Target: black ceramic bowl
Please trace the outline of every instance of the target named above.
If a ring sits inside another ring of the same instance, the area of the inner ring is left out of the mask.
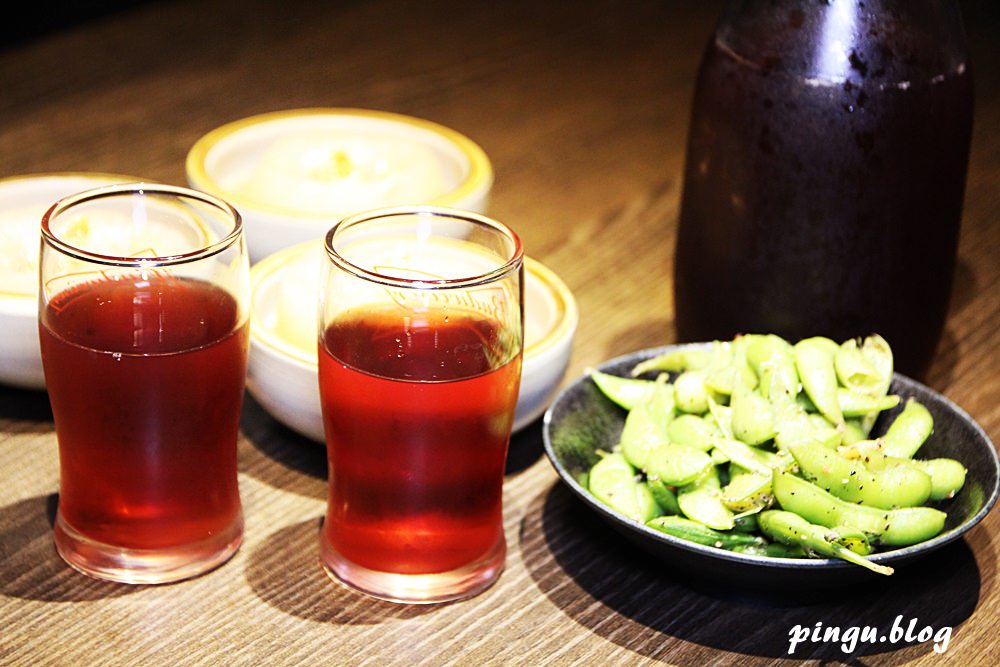
[[[543,428],[545,452],[563,481],[576,496],[631,542],[679,570],[716,580],[756,588],[794,589],[804,587],[826,587],[881,576],[837,559],[785,559],[741,554],[688,542],[660,532],[617,513],[593,497],[580,481],[598,458],[597,449],[610,450],[618,441],[627,412],[605,397],[586,374],[561,391],[545,414]],[[912,396],[925,405],[934,417],[934,432],[917,453],[919,458],[949,457],[961,461],[968,469],[966,484],[955,497],[936,505],[948,514],[944,530],[937,537],[919,544],[873,555],[870,560],[897,568],[956,540],[985,517],[997,500],[1000,471],[996,449],[983,429],[962,409],[937,392],[909,378],[895,374],[890,392],[901,396],[900,406],[884,414],[872,433],[880,433],[897,414],[906,398]],[[597,368],[603,372],[626,376],[637,363],[681,346],[669,346],[644,350],[610,360]]]

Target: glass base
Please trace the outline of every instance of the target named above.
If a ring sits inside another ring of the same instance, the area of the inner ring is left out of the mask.
[[[197,576],[215,568],[227,561],[238,550],[243,538],[243,521],[241,517],[225,530],[199,542],[166,549],[130,549],[95,541],[77,532],[63,520],[61,514],[57,514],[54,529],[54,538],[58,553],[70,566],[84,574],[98,579],[131,584],[159,584],[175,582]]]
[[[346,559],[322,536],[320,542],[320,557],[322,566],[331,579],[353,590],[384,601],[411,604],[431,604],[455,601],[472,597],[482,592],[496,582],[504,568],[506,553],[506,543],[503,536],[483,558],[467,566],[446,572],[426,574],[401,574],[368,569]]]

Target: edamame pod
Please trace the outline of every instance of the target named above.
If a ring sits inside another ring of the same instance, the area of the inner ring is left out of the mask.
[[[860,347],[861,353],[870,363],[880,378],[880,384],[870,387],[870,392],[874,395],[886,395],[890,389],[894,368],[894,360],[891,348],[886,340],[876,333],[865,338]],[[871,413],[861,418],[861,425],[866,437],[870,432],[878,416],[878,413]]]
[[[657,504],[667,514],[677,515],[681,513],[677,500],[676,493],[673,488],[667,485],[661,479],[651,479],[647,478],[645,482]]]
[[[759,379],[759,388],[762,395],[773,403],[791,402],[799,393],[799,380],[795,365],[792,346],[782,338],[773,334],[751,336],[746,349],[746,360]]]
[[[714,424],[709,422],[700,416],[692,414],[682,414],[675,417],[668,426],[668,435],[671,442],[707,451],[713,447],[711,439],[722,434],[721,430]]]
[[[730,530],[734,528],[734,515],[723,503],[721,497],[721,487],[717,469],[713,466],[701,477],[692,483],[678,489],[677,494],[678,505],[685,516],[717,530]]]
[[[876,397],[880,392],[883,381],[882,374],[872,359],[862,351],[862,346],[858,344],[858,339],[849,339],[841,344],[834,356],[834,363],[837,375],[841,384],[848,389]]]
[[[773,501],[771,490],[772,475],[768,473],[764,474],[747,470],[736,464],[730,464],[730,480],[722,490],[722,503],[732,511],[739,513],[756,512],[769,506]]]
[[[867,436],[866,432],[863,430],[861,420],[857,419],[846,419],[842,429],[842,441],[843,445],[849,446],[858,442],[865,440]]]
[[[910,507],[924,504],[930,496],[932,487],[931,478],[924,472],[914,467],[899,466],[882,470],[869,470],[860,459],[850,459],[841,455],[837,451],[809,441],[790,444],[789,450],[799,466],[803,476],[842,500],[885,509],[897,507]]]
[[[770,401],[752,389],[739,383],[734,388],[731,396],[732,420],[731,427],[735,438],[750,445],[759,445],[770,440],[775,436],[777,431],[774,414]]]
[[[807,551],[823,556],[837,558],[859,565],[879,574],[890,575],[894,572],[892,568],[874,563],[863,556],[845,547],[838,542],[839,535],[827,527],[813,524],[797,514],[788,511],[776,510],[766,510],[757,518],[765,536],[788,545],[798,546]]]
[[[687,413],[700,414],[705,412],[708,408],[709,394],[705,384],[705,372],[701,370],[688,370],[681,373],[674,381],[675,402],[677,409]]]
[[[771,475],[773,468],[786,468],[793,461],[788,454],[775,453],[759,448],[750,446],[740,441],[723,437],[712,439],[713,446],[721,451],[731,461],[745,469],[763,475]]]
[[[746,360],[745,351],[749,339],[745,336],[739,336],[732,341],[728,361],[724,363],[717,363],[706,369],[705,386],[710,390],[721,395],[731,395],[738,385],[753,389],[758,385],[758,378]]]
[[[828,446],[836,446],[842,442],[842,434],[838,429],[828,422],[814,420],[811,415],[803,411],[793,402],[778,409],[775,418],[777,432],[774,439],[778,450],[787,450],[788,445],[800,441],[810,439],[819,441]]]
[[[829,527],[844,525],[860,530],[873,538],[875,542],[890,546],[906,546],[927,540],[941,532],[947,514],[931,507],[911,507],[888,510],[850,503],[842,500],[803,478],[775,469],[772,482],[772,492],[782,509],[796,513],[811,523]]]
[[[900,459],[888,456],[884,464],[889,467],[904,466],[911,466],[926,473],[930,477],[931,483],[930,500],[941,500],[953,497],[963,488],[968,470],[959,461],[948,458],[941,458],[921,460],[913,459]]]
[[[765,542],[762,538],[745,533],[715,530],[696,521],[677,516],[662,516],[650,520],[645,525],[675,537],[707,546],[726,549],[732,549],[739,546],[764,546]]]
[[[596,385],[606,397],[626,410],[631,410],[653,393],[655,381],[635,378],[629,378],[613,375],[592,369],[587,372]]]
[[[714,464],[709,454],[703,451],[690,447],[669,443],[660,445],[652,450],[648,459],[646,469],[647,474],[650,479],[657,479],[670,486],[678,487],[691,483],[706,474],[710,469],[714,469]]]
[[[630,465],[623,455],[616,451],[603,456],[591,469],[588,482],[589,491],[599,500],[623,515],[643,523],[656,516],[662,515],[662,510],[655,501],[648,487],[640,481],[635,469]]]
[[[843,546],[863,556],[870,555],[873,550],[870,539],[864,532],[849,526],[837,526],[832,529],[837,536],[836,541]]]
[[[839,347],[834,341],[824,337],[814,337],[801,340],[793,346],[793,353],[799,378],[809,398],[821,413],[834,424],[839,424],[844,421],[836,393],[838,381],[834,365],[834,356]]]
[[[886,394],[891,381],[893,370],[893,357],[890,345],[877,333],[862,339],[857,338],[844,341],[835,354],[835,366],[839,380],[847,388],[874,396]]]
[[[912,458],[927,439],[933,431],[933,418],[928,409],[912,397],[907,399],[903,409],[895,418],[888,428],[882,439],[884,444],[884,451],[887,456],[906,458]]]
[[[840,386],[837,390],[838,401],[843,417],[861,417],[871,413],[878,413],[892,408],[899,404],[901,398],[897,395],[874,396],[853,391]]]
[[[673,416],[673,392],[671,387],[663,381],[659,380],[653,383],[652,391],[627,414],[620,439],[620,447],[624,456],[632,465],[641,470],[646,470],[651,452],[657,447],[669,443],[668,426]]]
[[[675,349],[639,363],[631,371],[631,376],[638,376],[651,371],[662,371],[678,373],[688,370],[697,370],[707,368],[720,356],[728,354],[729,343],[716,341],[710,348],[690,347]]]
[[[940,500],[951,498],[963,488],[967,472],[965,466],[958,461],[950,458],[914,459],[887,456],[884,451],[884,441],[880,440],[863,440],[839,448],[838,451],[845,457],[863,460],[866,466],[874,470],[882,470],[893,467],[908,467],[917,469],[928,475],[931,483],[929,500]]]
[[[722,433],[724,437],[733,438],[732,423],[732,411],[731,407],[719,403],[710,397],[708,402],[709,412],[710,414],[706,417],[710,422],[715,424]]]

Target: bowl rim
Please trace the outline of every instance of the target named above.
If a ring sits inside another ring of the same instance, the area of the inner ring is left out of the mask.
[[[250,325],[251,339],[269,352],[289,359],[297,365],[307,369],[316,369],[319,363],[295,347],[286,343],[261,321],[261,316],[256,307],[256,298],[259,288],[274,274],[296,262],[311,251],[322,253],[323,244],[321,239],[313,239],[280,250],[266,257],[253,265],[250,272],[251,295],[250,314]],[[530,273],[553,297],[557,310],[556,323],[545,334],[524,349],[524,364],[561,342],[570,339],[577,326],[579,317],[578,308],[573,294],[562,280],[549,268],[536,259],[525,255],[523,259],[526,273]]]
[[[153,185],[160,185],[154,181],[120,173],[110,172],[68,171],[36,172],[0,177],[0,192],[24,182],[41,184],[42,181],[50,180],[55,181],[59,180],[66,181],[76,180],[89,182],[88,186],[79,191],[99,187],[121,183],[145,182]],[[19,309],[16,314],[37,314],[37,293],[27,294],[19,292],[10,292],[0,288],[0,303],[6,302],[11,304],[16,303],[23,304],[23,313]],[[41,213],[45,214],[57,200],[63,197],[75,194],[74,192],[67,192],[62,195],[56,197],[45,206]],[[41,218],[39,218],[39,233],[40,231]]]
[[[222,197],[241,209],[307,222],[330,219],[330,215],[313,215],[284,205],[255,201],[225,187],[208,172],[207,161],[210,151],[230,137],[253,126],[292,121],[299,117],[360,118],[369,121],[379,121],[413,128],[436,135],[455,147],[467,162],[468,170],[463,180],[454,188],[428,200],[426,204],[443,206],[456,205],[469,196],[492,185],[494,178],[492,164],[483,148],[467,136],[454,129],[430,120],[394,112],[354,107],[304,107],[260,113],[234,120],[214,128],[198,138],[189,150],[185,160],[185,169],[192,186]],[[332,217],[347,217],[338,215]]]
[[[823,558],[792,559],[739,553],[698,544],[653,529],[640,522],[620,514],[596,499],[573,477],[557,457],[552,442],[551,432],[555,410],[582,383],[589,379],[589,370],[606,370],[619,365],[636,362],[671,350],[710,346],[712,342],[693,342],[672,344],[642,349],[616,356],[586,370],[557,393],[543,415],[542,434],[545,454],[561,481],[590,508],[595,510],[609,523],[664,544],[686,551],[739,565],[762,565],[783,569],[810,570],[849,569],[858,567],[839,559]],[[1000,492],[1000,458],[995,447],[988,448],[994,471],[994,478],[998,479],[978,512],[951,530],[943,531],[929,540],[905,547],[876,553],[868,557],[872,562],[888,564],[932,551],[958,539],[983,520],[996,503]],[[901,381],[927,392],[956,412],[965,421],[988,443],[992,442],[985,430],[962,408],[941,393],[911,378],[894,372],[893,382]]]

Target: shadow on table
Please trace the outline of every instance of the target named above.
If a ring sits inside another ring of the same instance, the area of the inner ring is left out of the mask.
[[[355,592],[332,580],[326,575],[318,560],[318,541],[322,518],[318,516],[313,519],[291,525],[275,532],[253,550],[248,559],[245,576],[254,593],[265,602],[287,614],[315,622],[349,625],[373,625],[392,620],[418,617],[435,609],[437,605],[405,605],[380,601]],[[289,585],[290,580],[297,583],[293,586]]]
[[[53,417],[47,393],[43,390],[32,390],[22,389],[0,384],[0,418],[28,422],[34,422],[38,430],[53,430]]]
[[[505,474],[509,476],[519,473],[530,467],[540,458],[544,451],[542,431],[542,418],[540,417],[511,436],[506,465]]]
[[[57,494],[26,499],[0,509],[0,594],[11,597],[47,602],[93,601],[120,596],[145,587],[100,581],[79,573],[68,566],[57,553],[53,542],[52,531],[57,505]]]
[[[270,486],[320,500],[326,498],[327,461],[325,446],[301,435],[276,420],[247,392],[241,415],[241,439],[239,453],[239,470]]]
[[[934,639],[922,644],[913,638],[929,625],[935,634],[959,625],[973,614],[980,596],[981,578],[974,555],[963,540],[952,544],[870,585],[853,585],[827,591],[772,594],[731,588],[724,582],[700,581],[632,547],[573,497],[568,490],[557,484],[530,505],[522,525],[521,548],[528,570],[544,594],[577,623],[615,643],[642,654],[662,659],[684,648],[685,642],[734,653],[771,658],[784,657],[807,660],[841,660],[880,653],[880,664],[899,664],[933,651]],[[840,633],[857,626],[858,640],[843,647],[841,641],[802,641],[789,656],[789,642],[794,626],[813,632],[818,625],[824,631],[836,627]],[[878,628],[877,635],[889,637],[895,623],[905,631],[913,621],[910,639],[862,641],[860,633],[868,626]],[[619,615],[621,622],[607,622],[611,614]],[[984,558],[990,563],[996,558],[988,554]]]

